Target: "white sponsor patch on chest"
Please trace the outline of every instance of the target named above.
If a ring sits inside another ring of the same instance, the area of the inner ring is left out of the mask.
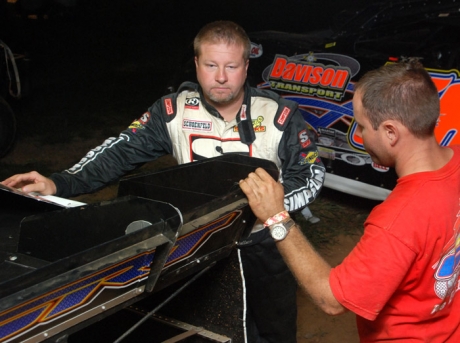
[[[183,119],[182,124],[182,128],[186,130],[205,131],[211,131],[212,129],[212,122],[208,121],[200,121],[185,119]]]

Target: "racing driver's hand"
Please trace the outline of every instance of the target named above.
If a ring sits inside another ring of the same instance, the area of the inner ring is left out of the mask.
[[[50,179],[43,176],[35,171],[27,173],[14,175],[1,182],[3,185],[22,190],[23,192],[28,193],[34,192],[43,195],[51,195],[55,194],[57,190],[54,182]]]

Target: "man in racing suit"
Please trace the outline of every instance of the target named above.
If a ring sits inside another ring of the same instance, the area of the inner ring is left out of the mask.
[[[228,153],[238,153],[273,161],[280,169],[281,180],[285,190],[285,209],[291,212],[300,210],[315,199],[322,186],[325,172],[314,143],[310,140],[305,122],[295,103],[284,99],[273,92],[252,88],[245,82],[249,59],[250,41],[243,29],[233,22],[220,21],[206,25],[195,38],[195,60],[199,85],[188,82],[181,85],[177,92],[161,98],[116,138],[109,138],[100,146],[93,149],[77,164],[64,172],[52,174],[50,178],[46,178],[35,172],[13,176],[2,182],[10,186],[20,187],[27,192],[32,191],[66,197],[92,192],[118,179],[128,172],[145,163],[167,154],[172,154],[179,164],[187,163]],[[243,272],[243,285],[247,302],[244,315],[246,342],[257,342],[296,343],[296,282],[278,252],[273,240],[260,223],[256,223],[250,236],[238,244],[238,254]]]

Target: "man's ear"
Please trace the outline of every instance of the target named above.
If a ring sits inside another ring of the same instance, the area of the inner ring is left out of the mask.
[[[198,66],[198,57],[196,56],[194,57],[195,65],[197,68]]]
[[[400,133],[401,135],[400,129],[398,123],[392,120],[387,120],[382,123],[383,130],[385,135],[389,141],[390,145],[392,146],[396,145],[396,144],[400,138]]]

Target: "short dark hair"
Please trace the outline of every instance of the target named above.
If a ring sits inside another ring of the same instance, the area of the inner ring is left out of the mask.
[[[440,103],[438,91],[430,76],[418,59],[410,59],[403,62],[388,64],[367,73],[355,84],[355,93],[360,92],[363,108],[375,131],[384,120],[393,119],[400,121],[414,135],[421,138],[433,135],[434,130],[440,113]]]
[[[227,44],[235,44],[237,45],[241,44],[244,48],[243,57],[246,62],[249,58],[251,47],[251,43],[249,38],[244,29],[239,25],[231,21],[215,21],[204,26],[197,35],[194,40],[194,52],[196,57],[199,57],[201,52],[200,49],[202,43],[219,43],[223,42]]]

